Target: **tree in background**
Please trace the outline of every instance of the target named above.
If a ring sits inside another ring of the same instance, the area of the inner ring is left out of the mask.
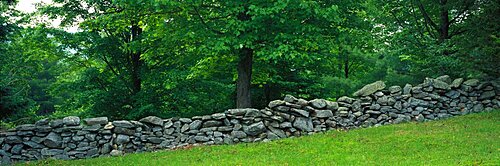
[[[493,8],[498,7],[498,2],[486,0],[457,0],[453,1],[449,0],[429,1],[423,0],[401,1],[395,1],[375,0],[370,2],[373,6],[371,11],[375,21],[381,27],[376,34],[387,45],[383,46],[387,53],[394,56],[398,56],[404,61],[410,61],[406,66],[411,70],[407,73],[417,77],[434,76],[445,74],[456,76],[468,77],[483,74],[494,76],[498,76],[498,72],[491,71],[499,68],[487,64],[494,64],[499,62],[492,57],[498,57],[498,44],[495,44],[494,40],[498,34],[498,25],[492,25],[499,19],[491,16],[499,13]],[[471,51],[477,49],[472,48],[473,43],[485,43],[489,49],[482,49],[483,51]],[[484,24],[490,27],[482,29],[476,25]],[[480,62],[481,66],[489,66],[476,68],[479,63],[469,63],[473,61]],[[492,61],[479,60],[473,57],[479,57],[479,59],[487,58]],[[497,50],[497,52],[493,51],[483,52],[486,50]],[[483,42],[476,42],[480,40]]]

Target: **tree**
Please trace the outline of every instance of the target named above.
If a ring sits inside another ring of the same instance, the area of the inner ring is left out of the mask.
[[[422,0],[402,1],[396,1],[374,0],[369,3],[373,5],[371,8],[371,14],[379,27],[377,32],[373,32],[381,39],[381,48],[385,50],[384,52],[392,56],[400,57],[403,62],[410,73],[416,77],[422,77],[429,76],[428,72],[433,76],[448,74],[457,77],[477,77],[478,73],[486,71],[472,67],[477,64],[469,63],[472,61],[465,52],[471,52],[470,48],[465,48],[466,43],[470,43],[475,40],[476,36],[472,35],[467,40],[463,38],[468,34],[473,33],[471,23],[483,23],[477,16],[482,13],[486,12],[491,13],[487,9],[495,3],[493,1],[473,0],[459,0],[453,1],[449,0],[431,1]],[[491,33],[495,32],[488,30]],[[465,67],[466,72],[463,72]]]
[[[341,21],[338,12],[337,4],[330,1],[276,1],[270,3],[266,1],[220,1],[208,3],[204,1],[197,1],[186,7],[201,28],[196,29],[196,34],[209,33],[208,39],[205,40],[207,46],[203,49],[216,54],[208,54],[217,56],[224,55],[231,55],[237,57],[236,104],[238,108],[252,107],[251,100],[250,89],[252,81],[253,64],[257,61],[277,62],[278,59],[298,59],[311,60],[318,56],[322,56],[326,50],[320,50],[328,46],[321,43],[328,38],[334,38],[337,31],[335,27],[336,23]]]

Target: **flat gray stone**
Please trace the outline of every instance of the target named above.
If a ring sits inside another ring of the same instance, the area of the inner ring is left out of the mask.
[[[232,115],[240,116],[245,115],[248,109],[229,109],[227,112]]]
[[[287,95],[284,97],[284,101],[289,103],[293,103],[297,101],[297,97],[296,99],[295,97],[291,95]]]
[[[108,123],[108,118],[106,117],[97,117],[95,118],[90,118],[84,119],[84,122],[88,125],[90,126],[95,125],[104,125]]]
[[[110,153],[111,156],[122,156],[123,155],[123,151],[117,150],[112,150]]]
[[[63,118],[63,123],[67,126],[76,126],[80,125],[80,118],[76,116],[70,116]]]
[[[130,141],[130,137],[128,135],[124,135],[121,134],[117,135],[115,142],[118,144],[124,144],[129,142]]]
[[[403,87],[403,95],[409,95],[410,94],[413,87],[411,86],[413,85],[407,84]]]
[[[475,79],[470,79],[462,83],[465,85],[470,86],[477,86],[479,84],[479,80]]]
[[[49,123],[50,127],[55,128],[61,127],[65,124],[64,123],[62,119],[56,119],[54,120],[53,120]]]
[[[451,89],[451,87],[448,83],[435,79],[433,81],[432,79],[432,84],[434,88],[447,90]]]
[[[271,101],[268,105],[269,108],[276,108],[274,107],[285,105],[286,102],[281,100],[273,100],[275,101]]]
[[[45,148],[41,150],[41,154],[44,156],[53,156],[57,155],[65,153],[64,152],[64,150],[60,149],[51,149]]]
[[[458,78],[454,80],[450,85],[452,88],[459,88],[463,82],[465,80],[462,78]]]
[[[145,117],[139,120],[139,122],[155,125],[159,126],[163,126],[163,120],[161,118],[154,116],[147,116],[149,117]]]
[[[33,124],[22,124],[24,125],[20,125],[16,127],[16,130],[25,131],[35,130],[35,125]]]
[[[395,94],[396,93],[401,92],[402,88],[399,86],[392,86],[387,89],[389,90],[391,94]]]
[[[245,109],[247,110],[245,116],[246,117],[259,117],[261,116],[261,112],[257,109]]]
[[[434,79],[437,80],[444,82],[448,84],[451,84],[452,82],[451,78],[449,78],[451,77],[447,75],[444,75],[440,76]]]
[[[216,120],[219,120],[227,118],[225,117],[227,116],[223,113],[214,113],[216,114],[212,114],[211,117]]]
[[[333,117],[333,114],[331,110],[316,110],[315,109],[316,117],[320,118],[324,118]]]
[[[36,149],[40,149],[46,147],[42,145],[33,141],[27,141],[22,143],[25,144],[25,145],[30,147],[31,148]]]
[[[4,141],[6,142],[4,143],[11,144],[18,144],[23,142],[22,138],[18,136],[7,136]]]
[[[478,99],[480,100],[489,99],[495,97],[496,93],[495,95],[495,91],[486,91],[482,93],[481,94]]]
[[[247,136],[247,134],[245,132],[241,131],[232,131],[231,134],[233,137],[238,138],[246,138]]]
[[[49,119],[48,118],[44,118],[44,119],[39,120],[36,122],[35,123],[36,126],[44,126],[49,124]]]
[[[326,101],[323,99],[315,99],[310,101],[309,100],[309,105],[311,105],[313,107],[317,109],[322,109],[326,107],[327,105]]]
[[[304,117],[309,117],[309,112],[301,109],[292,108],[291,111],[292,112],[294,112]]]
[[[340,107],[339,106],[337,102],[334,102],[326,100],[326,105],[327,105],[326,107],[327,109],[335,111],[336,110]]]
[[[220,126],[224,123],[220,121],[210,120],[212,121],[207,121],[203,123],[203,128],[214,127]]]
[[[244,127],[245,134],[246,132],[248,135],[252,135],[253,136],[257,135],[266,131],[266,128],[263,122],[262,121],[257,123],[252,124],[247,127]]]
[[[300,129],[302,131],[306,131],[308,132],[313,131],[313,127],[312,120],[310,118],[298,117],[297,117],[294,122],[293,125],[296,128]]]
[[[112,122],[113,126],[117,127],[126,128],[132,128],[136,127],[130,122],[125,120],[121,120],[117,121],[114,121]]]
[[[206,142],[210,140],[208,137],[204,136],[195,136],[194,139],[199,142]]]
[[[192,122],[191,121],[191,125],[190,123],[189,126],[190,130],[198,130],[202,125],[202,121],[200,120],[196,120]]]
[[[43,144],[48,147],[53,148],[60,148],[62,144],[62,139],[60,135],[53,132],[52,132],[48,134],[43,141]]]
[[[372,94],[379,90],[383,90],[385,87],[386,86],[384,82],[382,81],[376,81],[376,82],[366,85],[362,88],[354,93],[353,96],[367,96]]]

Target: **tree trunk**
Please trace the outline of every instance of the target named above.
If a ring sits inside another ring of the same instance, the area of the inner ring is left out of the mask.
[[[238,75],[236,89],[237,87],[237,95],[236,104],[237,108],[251,108],[251,96],[250,91],[252,71],[253,57],[253,49],[252,49],[245,46],[239,50],[239,60],[237,69]],[[243,6],[244,10],[237,15],[238,20],[245,22],[250,20],[251,16],[247,13],[249,9],[248,10],[249,6],[246,0]],[[239,36],[243,36],[249,32],[244,30]]]
[[[439,30],[439,42],[442,43],[447,39],[449,38],[449,27],[450,25],[449,14],[446,4],[447,6],[447,0],[441,0],[440,3],[440,14],[441,24]]]
[[[347,79],[349,76],[349,66],[350,68],[349,63],[349,54],[348,56],[347,52],[346,50],[343,54],[344,58],[344,70],[343,68],[344,72],[344,77]]]
[[[249,48],[242,48],[240,51],[240,58],[238,64],[237,70],[238,74],[237,83],[236,88],[237,86],[237,108],[250,108],[251,106],[251,98],[250,89],[252,72],[253,56],[253,50]]]
[[[135,94],[136,94],[141,91],[141,87],[142,81],[140,77],[141,67],[143,62],[142,61],[140,58],[142,53],[139,51],[135,52],[132,52],[131,55],[132,67],[131,72],[132,90],[133,90],[132,93]],[[138,25],[134,25],[134,23],[131,28],[131,41],[137,40],[137,39],[142,32],[142,30]]]

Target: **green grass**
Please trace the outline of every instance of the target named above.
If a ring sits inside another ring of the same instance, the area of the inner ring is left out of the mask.
[[[265,143],[259,143],[213,146],[205,146],[184,150],[155,152],[151,153],[130,154],[122,157],[104,157],[91,159],[70,161],[48,160],[23,164],[32,165],[138,165],[154,166],[159,165],[500,165],[500,111],[475,114],[437,121],[422,123],[410,123],[352,130],[348,132],[340,131],[331,131],[324,134],[318,134],[297,138],[291,138]]]

